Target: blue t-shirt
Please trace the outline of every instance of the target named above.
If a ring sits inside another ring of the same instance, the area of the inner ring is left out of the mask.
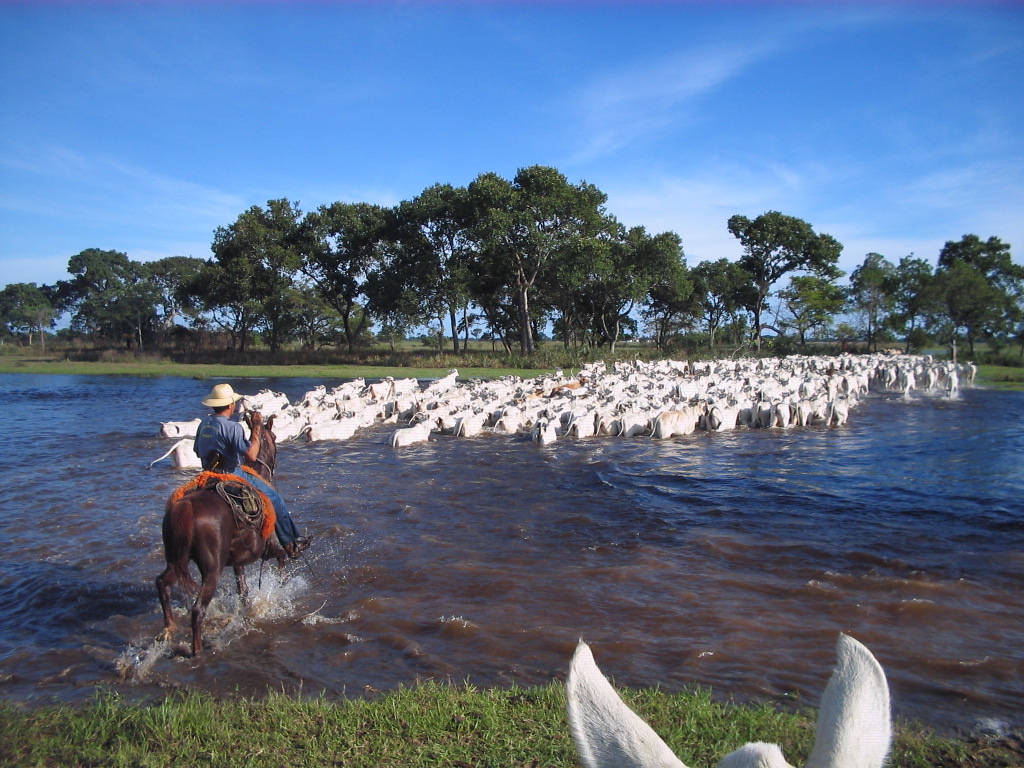
[[[202,461],[212,451],[218,451],[224,458],[225,464],[217,469],[228,472],[240,465],[249,445],[241,424],[218,414],[212,414],[203,419],[194,442],[194,451]]]

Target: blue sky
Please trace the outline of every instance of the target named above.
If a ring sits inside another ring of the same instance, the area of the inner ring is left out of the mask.
[[[554,165],[574,183],[586,180],[608,194],[607,210],[626,224],[680,234],[688,263],[741,256],[740,243],[726,231],[728,217],[777,210],[803,219],[845,244],[840,266],[849,273],[873,250],[895,262],[911,253],[934,261],[943,244],[969,233],[1010,242],[1018,264],[1024,252],[1024,4],[1017,2],[527,2],[424,2],[59,2],[0,2],[0,284],[65,280],[68,258],[86,248],[121,250],[137,261],[182,254],[209,259],[213,233],[251,206],[285,196],[306,211],[336,201],[395,204],[438,182],[465,185],[485,171],[512,178],[519,167]]]

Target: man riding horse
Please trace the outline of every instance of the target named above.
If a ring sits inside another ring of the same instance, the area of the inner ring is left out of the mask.
[[[235,393],[229,383],[217,384],[202,403],[212,408],[213,413],[205,417],[199,427],[194,444],[194,451],[201,461],[204,470],[236,475],[244,482],[251,484],[264,493],[272,503],[276,514],[275,531],[282,547],[289,557],[298,558],[301,552],[309,546],[310,539],[298,537],[297,530],[283,499],[273,486],[259,477],[242,469],[243,457],[253,462],[257,461],[260,447],[260,433],[263,423],[261,413],[253,414],[251,439],[246,440],[244,431],[240,423],[232,419],[238,401],[242,396]]]

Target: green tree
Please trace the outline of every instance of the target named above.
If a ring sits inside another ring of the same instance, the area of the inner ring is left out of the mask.
[[[647,326],[659,350],[666,351],[671,337],[684,331],[691,326],[701,314],[701,295],[698,280],[694,272],[686,268],[680,246],[678,267],[667,271],[650,288],[643,316],[647,322]]]
[[[257,323],[260,309],[259,299],[240,287],[236,272],[231,271],[229,267],[211,259],[204,264],[197,274],[184,285],[182,290],[190,296],[195,303],[199,313],[194,323],[197,327],[219,329],[229,335],[231,348],[245,352],[249,336],[253,333]]]
[[[703,261],[693,269],[694,282],[694,294],[699,304],[708,333],[710,346],[714,347],[717,330],[729,319],[734,317],[744,307],[752,305],[756,300],[756,292],[750,274],[739,264],[723,258],[713,262]]]
[[[159,289],[151,278],[148,267],[144,264],[132,261],[122,252],[89,248],[69,258],[68,271],[72,278],[58,283],[56,292],[61,309],[72,313],[71,328],[101,341],[143,348],[144,337],[154,332],[157,325],[157,306],[160,300]]]
[[[912,338],[919,338],[923,323],[931,313],[930,309],[935,303],[935,292],[933,288],[934,272],[927,260],[915,257],[911,254],[901,259],[889,279],[886,290],[893,300],[892,309],[887,320],[888,325],[905,339],[905,352],[911,352]]]
[[[853,307],[862,315],[869,350],[878,351],[878,334],[894,304],[894,299],[890,291],[896,268],[881,255],[876,253],[869,253],[862,264],[851,273],[850,282],[850,297]]]
[[[594,252],[601,255],[593,260],[595,266],[588,278],[577,290],[578,302],[584,316],[588,318],[590,334],[597,346],[608,345],[612,354],[624,328],[635,325],[632,315],[634,308],[649,301],[651,293],[660,285],[675,284],[681,288],[686,273],[680,237],[671,231],[652,236],[639,226],[626,230],[616,222],[608,221],[614,235],[602,249],[600,238],[595,240]],[[557,290],[569,290],[568,286],[557,285]]]
[[[534,166],[519,170],[511,183],[492,173],[480,175],[468,188],[474,207],[474,233],[482,253],[484,268],[505,279],[515,300],[515,309],[521,354],[531,354],[535,348],[534,318],[530,307],[532,294],[539,279],[558,256],[579,247],[579,240],[597,236],[605,222],[604,204],[607,196],[591,184],[572,185],[556,168]]]
[[[412,200],[401,203],[395,213],[393,233],[391,237],[392,252],[388,271],[392,279],[404,283],[392,296],[402,296],[403,290],[414,290],[418,297],[421,313],[436,319],[443,328],[446,320],[449,325],[454,352],[460,354],[459,329],[463,330],[463,337],[468,342],[468,317],[471,300],[470,276],[475,266],[475,244],[469,233],[470,207],[467,188],[436,183]]]
[[[295,287],[288,289],[288,303],[291,307],[295,335],[299,341],[303,349],[312,351],[333,343],[339,338],[343,337],[343,323],[335,309],[322,299],[312,286],[298,283]]]
[[[32,346],[34,333],[38,333],[41,349],[45,353],[46,345],[46,330],[54,326],[59,313],[50,296],[51,291],[46,288],[41,288],[35,283],[15,283],[6,285],[0,293],[0,322],[13,335],[23,334],[27,336],[28,346]]]
[[[492,340],[500,343],[506,354],[512,354],[514,347],[518,340],[518,315],[516,309],[516,301],[512,293],[513,289],[507,276],[491,267],[486,253],[478,253],[478,267],[469,278],[469,287],[474,303],[480,310],[488,330],[487,333]]]
[[[302,270],[315,286],[319,296],[341,316],[348,351],[354,352],[358,340],[370,326],[370,316],[363,301],[368,271],[376,267],[380,259],[389,221],[388,208],[365,203],[354,204],[338,202],[323,206],[306,217],[305,227],[310,245]],[[400,275],[392,275],[395,280],[402,280]]]
[[[835,315],[842,312],[846,299],[845,291],[829,279],[815,275],[794,275],[790,279],[788,288],[779,292],[779,297],[787,314],[782,317],[782,328],[796,330],[801,346],[806,345],[807,335],[813,331],[824,331],[829,328]]]
[[[161,329],[165,333],[172,329],[178,319],[183,319],[193,322],[198,312],[198,299],[186,290],[192,285],[205,266],[205,261],[199,258],[182,256],[172,256],[146,263],[152,279],[160,292],[159,309],[159,321]]]
[[[223,274],[215,275],[215,294],[223,306],[230,307],[234,320],[234,329],[240,339],[240,348],[244,353],[248,334],[254,330],[262,330],[272,351],[279,350],[293,328],[286,292],[293,286],[296,273],[302,264],[306,246],[299,226],[302,215],[298,206],[283,198],[268,201],[267,207],[253,206],[239,216],[233,225],[216,229],[212,248],[215,259]]]
[[[808,272],[819,277],[834,279],[840,275],[837,264],[843,246],[830,235],[815,233],[810,224],[798,218],[787,216],[775,211],[770,211],[752,220],[737,214],[728,220],[728,230],[743,244],[744,254],[738,262],[751,276],[757,292],[749,308],[753,316],[755,341],[760,350],[763,311],[771,289],[784,276],[793,272]]]
[[[948,241],[940,252],[936,274],[936,292],[944,308],[945,317],[954,333],[963,333],[967,338],[971,356],[975,354],[975,341],[982,338],[1007,338],[1021,319],[1022,311],[1021,302],[1024,295],[1024,267],[1013,263],[1009,245],[1003,243],[994,236],[983,242],[977,235],[964,235],[960,241]]]

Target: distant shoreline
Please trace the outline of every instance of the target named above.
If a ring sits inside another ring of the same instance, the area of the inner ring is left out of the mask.
[[[16,358],[0,358],[0,373],[17,373],[41,375],[119,375],[149,377],[173,377],[198,379],[283,378],[298,378],[377,379],[386,377],[428,379],[440,378],[451,372],[448,368],[363,365],[240,365],[218,364],[180,364],[169,362],[95,362],[28,360]],[[510,375],[532,378],[546,372],[541,370],[502,368],[467,368],[459,373],[462,378],[492,379]]]
[[[441,378],[450,372],[450,368],[389,366],[345,364],[333,365],[262,365],[186,364],[146,361],[90,362],[31,359],[13,357],[0,357],[0,373],[47,375],[114,375],[148,377],[175,377],[201,380],[212,379],[225,380],[259,378],[381,379],[386,377],[428,379]],[[1010,391],[1024,391],[1024,368],[979,365],[976,385]],[[517,376],[524,379],[536,378],[551,369],[485,368],[468,367],[460,370],[460,377],[466,379],[496,379],[505,376]]]

